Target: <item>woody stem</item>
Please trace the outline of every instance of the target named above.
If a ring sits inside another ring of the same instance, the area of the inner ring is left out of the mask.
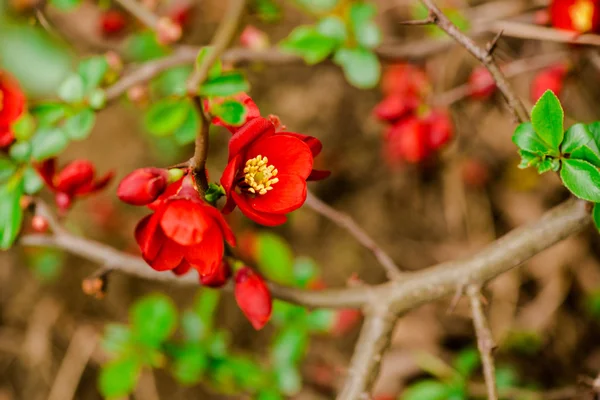
[[[194,157],[191,160],[192,173],[201,195],[208,189],[208,181],[206,169],[206,162],[209,146],[209,131],[210,123],[203,109],[202,98],[198,96],[194,96],[193,101],[201,120],[201,127],[196,137]]]

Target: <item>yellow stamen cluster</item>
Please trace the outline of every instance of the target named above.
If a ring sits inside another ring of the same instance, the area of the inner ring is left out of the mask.
[[[262,195],[266,194],[268,191],[273,189],[272,185],[276,184],[279,180],[276,176],[278,174],[278,170],[272,165],[268,165],[268,158],[259,155],[251,159],[247,160],[243,170],[245,183],[249,186],[247,189],[250,193]]]
[[[594,4],[589,0],[579,0],[569,8],[569,14],[573,22],[574,27],[580,32],[584,32],[589,31],[592,27],[592,22],[594,10]]]

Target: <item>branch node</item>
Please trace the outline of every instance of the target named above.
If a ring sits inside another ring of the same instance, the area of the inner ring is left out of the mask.
[[[493,53],[497,46],[499,40],[503,33],[503,30],[500,30],[490,42],[486,45],[487,55],[492,58]]]

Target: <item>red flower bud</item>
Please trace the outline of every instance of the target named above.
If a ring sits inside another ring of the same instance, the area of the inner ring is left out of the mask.
[[[385,140],[385,154],[389,163],[393,165],[403,161],[411,163],[418,163],[426,159],[430,152],[428,147],[427,128],[423,121],[416,117],[411,116],[399,121],[388,129]]]
[[[39,215],[35,215],[32,219],[31,225],[32,227],[36,232],[43,233],[47,231],[49,226],[47,219]]]
[[[142,168],[133,171],[121,181],[117,189],[117,196],[124,202],[134,205],[146,205],[154,201],[163,193],[167,186],[168,182],[168,172],[166,169],[152,168]]]
[[[229,265],[225,260],[220,265],[216,270],[209,274],[200,276],[200,281],[203,286],[206,286],[216,288],[222,287],[227,281],[231,275],[231,269]]]
[[[476,67],[472,72],[470,76],[468,81],[470,96],[477,99],[486,99],[490,97],[494,92],[496,88],[495,82],[490,72],[484,67]]]
[[[267,34],[259,29],[251,25],[247,25],[242,32],[240,36],[240,40],[242,47],[254,50],[263,50],[269,48],[269,39]]]
[[[58,173],[54,179],[54,184],[57,191],[68,193],[72,193],[75,189],[92,181],[95,173],[93,164],[86,160],[75,160],[64,167],[60,173]]]
[[[437,150],[448,142],[453,136],[454,130],[451,118],[447,112],[443,110],[434,110],[425,118],[424,122],[428,125],[429,132],[428,139],[428,145],[431,150]]]
[[[530,95],[533,102],[536,102],[543,94],[547,90],[551,90],[556,96],[560,96],[563,86],[564,79],[567,72],[567,68],[564,64],[560,64],[542,71],[536,75],[532,82]]]
[[[260,330],[268,321],[271,315],[272,307],[272,299],[269,291],[262,278],[251,269],[246,266],[236,272],[235,281],[235,286],[234,291],[237,304],[256,330]]]
[[[102,34],[107,37],[113,36],[117,36],[122,33],[126,25],[126,20],[125,15],[121,12],[117,10],[108,10],[101,15],[100,20],[100,29]]]
[[[337,311],[334,323],[331,329],[331,334],[335,336],[342,336],[350,331],[360,320],[362,315],[360,311],[355,309],[343,309]]]
[[[383,121],[394,122],[417,109],[420,103],[420,99],[414,94],[392,94],[385,97],[381,102],[377,104],[373,111],[377,118]]]
[[[430,88],[429,80],[426,73],[420,68],[411,64],[405,63],[393,65],[385,69],[381,82],[381,90],[385,95],[394,94],[398,94],[402,95],[407,94],[422,96],[428,92]]]

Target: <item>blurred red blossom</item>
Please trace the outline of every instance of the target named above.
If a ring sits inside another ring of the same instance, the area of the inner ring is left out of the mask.
[[[567,65],[561,63],[550,67],[538,73],[534,78],[531,85],[530,97],[532,102],[536,102],[542,95],[545,91],[550,90],[558,97],[560,97],[566,75],[568,71]]]
[[[11,76],[5,72],[0,70],[0,149],[9,146],[14,140],[14,134],[10,125],[20,117],[24,110],[26,101],[25,96],[16,80]]]
[[[123,33],[127,24],[127,20],[125,14],[118,10],[108,10],[104,12],[100,15],[99,28],[103,36],[107,37],[111,37],[118,36]]]
[[[472,98],[478,99],[482,100],[487,99],[492,96],[496,89],[496,84],[491,74],[487,68],[483,66],[479,66],[472,71],[469,77],[468,81],[469,93]]]
[[[243,47],[254,50],[262,50],[267,49],[270,45],[268,35],[263,31],[251,25],[247,25],[243,30],[240,36],[240,42]]]
[[[550,18],[552,26],[559,29],[568,30],[575,32],[579,34],[589,32],[598,32],[600,25],[600,14],[599,10],[600,4],[597,0],[553,0],[549,7]]]
[[[263,279],[249,267],[243,267],[235,274],[235,281],[234,292],[237,304],[255,329],[259,330],[263,328],[270,318],[272,310],[272,300],[270,292]]]

